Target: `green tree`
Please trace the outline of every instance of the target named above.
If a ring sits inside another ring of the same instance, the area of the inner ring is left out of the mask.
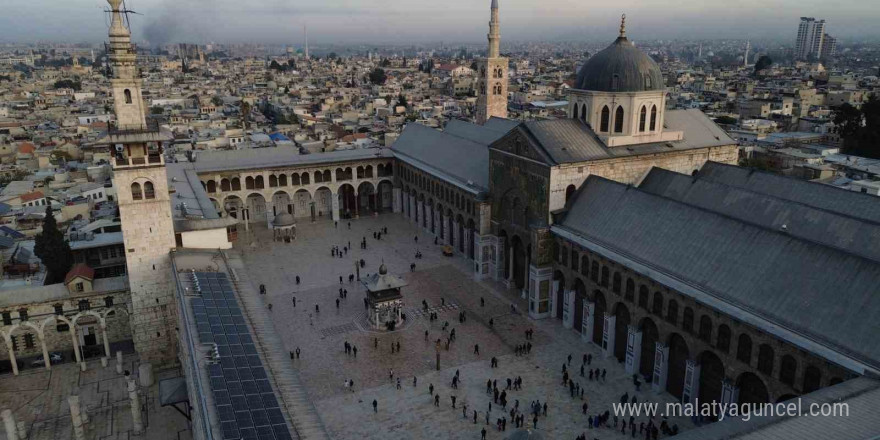
[[[68,79],[62,79],[64,80],[59,80],[54,83],[53,86],[54,89],[67,88],[73,89],[75,91],[79,91],[81,88],[81,82]]]
[[[399,106],[408,107],[408,103],[405,97],[401,94],[398,97],[398,101],[397,105]]]
[[[387,79],[387,76],[383,68],[376,68],[370,72],[369,77],[370,82],[377,85],[381,85],[385,83]]]
[[[835,109],[833,122],[838,126],[838,132],[844,140],[843,146],[846,153],[871,158],[880,158],[880,101],[876,94],[872,94],[862,105],[860,110],[846,103]]]
[[[765,69],[769,67],[773,64],[773,60],[767,55],[762,55],[758,60],[755,65],[754,70],[755,75],[760,71]]]
[[[64,277],[73,265],[73,257],[71,249],[68,243],[64,238],[64,234],[59,230],[50,205],[46,207],[46,215],[43,222],[42,232],[36,235],[35,240],[34,252],[36,256],[40,258],[42,262],[47,268],[47,284],[55,283],[62,281]]]
[[[164,108],[160,106],[154,106],[150,108],[150,114],[155,115],[160,115],[164,113]]]
[[[218,96],[213,96],[211,99],[212,104],[215,106],[220,106],[223,104],[223,100]]]
[[[844,138],[849,138],[857,134],[861,129],[863,118],[861,111],[855,107],[848,103],[844,103],[844,104],[835,108],[833,112],[833,123],[837,126],[839,134]]]
[[[272,60],[270,64],[269,68],[273,70],[280,71],[284,70],[284,69],[276,60]]]
[[[724,115],[715,119],[714,122],[721,124],[731,125],[737,123],[737,119],[729,116]]]

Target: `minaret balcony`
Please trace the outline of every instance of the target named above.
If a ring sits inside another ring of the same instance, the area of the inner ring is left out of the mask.
[[[162,154],[151,155],[138,157],[122,157],[118,156],[112,158],[112,165],[114,169],[121,169],[142,167],[149,166],[165,166],[164,155]]]

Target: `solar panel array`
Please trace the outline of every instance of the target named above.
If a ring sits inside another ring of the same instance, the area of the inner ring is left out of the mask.
[[[257,350],[234,293],[233,288],[225,273],[195,272],[193,281],[201,293],[201,297],[193,299],[191,303],[201,343],[216,343],[220,361],[208,365],[211,386],[224,440],[292,440],[286,422],[259,356]]]

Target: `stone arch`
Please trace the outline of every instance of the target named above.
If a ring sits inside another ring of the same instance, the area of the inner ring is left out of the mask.
[[[295,218],[311,217],[311,207],[315,197],[305,188],[302,188],[295,191],[292,198],[292,213]]]
[[[646,285],[640,285],[639,290],[638,307],[644,310],[648,311],[649,291]]]
[[[729,327],[725,324],[721,324],[718,328],[717,336],[716,341],[716,348],[721,352],[725,354],[729,353],[730,344],[731,340],[731,331]]]
[[[685,331],[689,333],[693,333],[694,327],[694,310],[690,307],[686,306],[683,313],[681,328]]]
[[[206,182],[206,191],[209,193],[215,193],[217,190],[217,184],[215,180],[211,179]]]
[[[780,364],[779,376],[779,380],[783,383],[793,387],[794,383],[797,371],[797,362],[793,356],[787,354],[782,356]]]
[[[628,327],[631,321],[630,313],[624,302],[617,302],[614,308],[615,324],[615,345],[613,348],[614,355],[619,362],[624,362],[626,358],[626,350],[628,335]]]
[[[751,360],[752,348],[752,341],[749,335],[745,333],[741,333],[738,338],[737,345],[737,350],[736,359],[746,364],[750,364]]]
[[[657,116],[657,107],[656,105],[652,105],[651,113],[650,126],[650,131],[653,131],[652,132],[656,130]]]
[[[282,214],[280,213],[286,213],[293,214],[293,205],[290,196],[287,192],[282,190],[277,190],[272,196],[272,217]]]
[[[291,176],[291,186],[297,186],[301,185],[300,173],[292,173]]]
[[[312,174],[314,183],[324,183],[323,174],[321,171],[314,171]]]
[[[588,114],[587,111],[587,106],[584,104],[582,104],[581,111],[582,109],[581,116],[581,120],[585,122],[587,121]]]
[[[378,198],[379,208],[381,212],[393,211],[393,183],[388,179],[382,179],[377,183],[378,193]]]
[[[703,340],[704,342],[711,343],[712,337],[712,331],[713,327],[711,319],[708,315],[703,314],[700,319],[698,334],[699,339]]]
[[[255,181],[253,176],[246,176],[245,181],[245,189],[250,190],[256,189],[255,188]]]
[[[269,177],[269,187],[272,188],[277,187],[278,185],[278,179],[276,175],[272,174],[270,174]]]
[[[239,177],[233,177],[230,182],[231,182],[231,190],[234,191],[239,191],[242,189],[241,186],[241,181]]]
[[[622,133],[624,126],[624,120],[625,114],[623,106],[618,106],[615,112],[614,125],[614,133]]]
[[[368,166],[364,167],[364,174],[366,178],[372,178],[374,177],[373,170],[373,166],[371,165],[366,165]]]
[[[557,270],[553,272],[553,281],[556,286],[555,296],[552,298],[555,305],[555,309],[551,311],[551,316],[554,316],[559,319],[563,319],[563,306],[566,286],[564,274],[561,271]]]
[[[738,403],[743,404],[747,403],[758,404],[769,402],[769,395],[765,384],[757,375],[751,372],[745,372],[740,374],[736,381],[736,385],[739,389],[739,394]]]
[[[716,354],[709,350],[701,352],[697,360],[700,366],[699,388],[698,392],[700,401],[708,403],[713,402],[720,402],[722,397],[722,385],[725,378],[725,369],[722,361]]]
[[[566,187],[565,196],[565,200],[566,204],[567,204],[576,191],[576,189],[575,185],[571,184]]]
[[[649,317],[643,317],[639,323],[639,329],[642,333],[640,363],[639,370],[641,374],[647,378],[652,377],[654,368],[656,345],[659,340],[659,332],[657,327],[653,320]]]
[[[612,292],[618,295],[621,293],[621,287],[622,277],[620,273],[620,272],[615,271],[612,277],[612,286],[611,288]]]
[[[300,175],[300,179],[301,185],[309,185],[311,184],[311,180],[310,175],[308,172],[304,172]]]
[[[609,131],[610,111],[609,107],[607,105],[602,108],[601,112],[600,121],[600,130],[598,131],[605,133]]]
[[[573,294],[575,295],[573,315],[573,329],[579,333],[583,332],[583,318],[584,320],[583,308],[584,302],[587,298],[587,291],[584,284],[580,278],[576,278],[574,283]]]
[[[255,188],[256,189],[264,189],[265,187],[264,177],[261,175],[257,175],[254,180]]]
[[[576,119],[575,120],[579,119],[579,109],[580,105],[577,103],[576,102],[573,106],[572,115],[572,119]]]
[[[322,180],[326,183],[328,183],[332,181],[332,174],[330,170],[324,170],[322,173]]]
[[[634,301],[635,287],[635,283],[632,278],[628,277],[626,283],[624,299],[632,303]]]
[[[344,218],[352,218],[356,209],[356,193],[354,187],[350,184],[346,183],[339,186],[337,194],[340,212],[344,213]]]
[[[148,180],[143,181],[143,189],[144,199],[147,200],[155,199],[155,191],[154,184]]]
[[[674,396],[681,398],[684,388],[684,384],[686,369],[686,363],[690,356],[688,347],[684,338],[679,333],[671,333],[668,338],[669,355],[667,385],[667,391]]]
[[[231,191],[231,183],[229,179],[227,178],[222,178],[220,182],[220,190],[223,192]]]
[[[643,105],[641,108],[639,118],[639,122],[638,131],[640,132],[644,132],[646,128],[647,110],[646,106]]]
[[[593,293],[594,308],[593,331],[593,342],[601,347],[602,345],[604,322],[604,317],[608,310],[606,299],[600,290],[594,290]]]
[[[819,368],[813,365],[808,365],[804,371],[803,383],[802,390],[804,394],[807,394],[817,390],[820,388],[821,378],[822,374]]]
[[[321,186],[315,190],[313,198],[315,209],[315,215],[321,217],[328,215],[332,217],[333,203],[332,204],[333,197],[333,193],[331,189],[326,186]]]
[[[666,321],[676,326],[678,322],[678,304],[676,300],[670,299],[667,305]]]
[[[265,221],[265,218],[267,207],[265,198],[262,194],[254,192],[256,193],[250,193],[245,200],[249,215],[248,218],[250,223]]]
[[[663,315],[663,296],[660,291],[656,291],[653,297],[652,310],[651,310],[654,315],[662,317]]]
[[[364,181],[359,184],[357,196],[359,212],[366,213],[377,212],[378,208],[376,188],[372,182]]]
[[[772,375],[774,363],[774,351],[769,344],[760,344],[758,352],[757,369],[761,372],[767,375]]]
[[[125,104],[131,104],[133,103],[132,94],[130,89],[124,89],[124,98]]]
[[[142,200],[143,198],[143,193],[141,184],[137,182],[133,182],[130,187],[132,200]]]
[[[286,174],[281,174],[277,176],[278,182],[277,181],[278,186],[284,187],[288,186],[288,178]]]
[[[242,210],[244,207],[244,203],[241,198],[235,195],[231,195],[223,198],[223,210],[226,212],[227,216],[241,220],[243,220],[242,214]]]

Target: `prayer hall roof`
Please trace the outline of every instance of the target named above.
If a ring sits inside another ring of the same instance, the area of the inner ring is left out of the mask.
[[[665,88],[663,75],[660,68],[655,61],[633,45],[626,37],[623,23],[622,23],[619,37],[608,47],[592,56],[580,69],[574,88],[579,90],[622,93],[631,92],[658,91]]]
[[[551,229],[559,236],[573,241],[731,317],[854,371],[880,371],[880,339],[864,336],[875,334],[880,314],[880,297],[876,293],[876,286],[880,285],[880,263],[843,248],[822,243],[769,226],[767,222],[745,220],[755,205],[696,204],[694,195],[682,201],[591,175],[575,196],[566,215]],[[790,185],[802,185],[798,180],[788,179]]]

